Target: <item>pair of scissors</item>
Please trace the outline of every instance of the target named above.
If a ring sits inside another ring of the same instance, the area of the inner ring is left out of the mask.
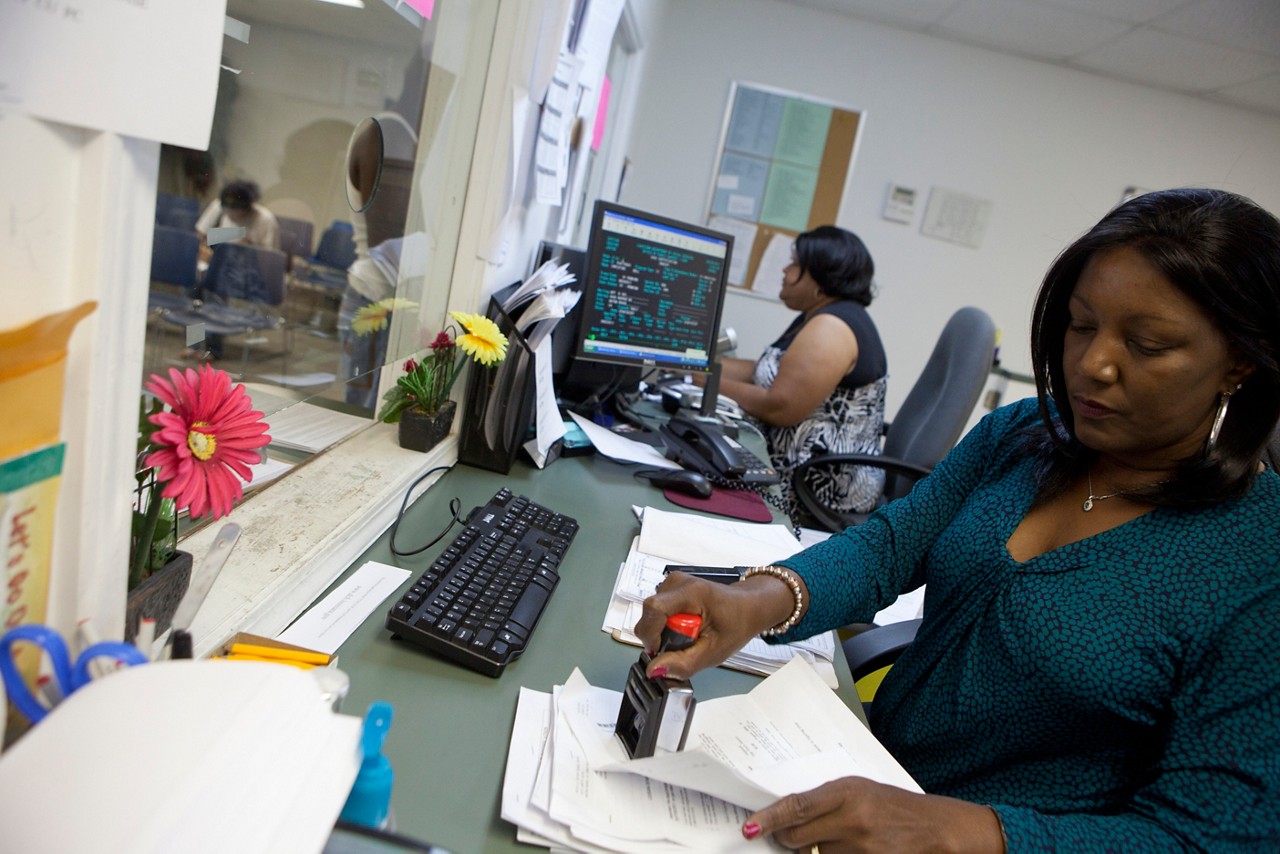
[[[90,667],[97,658],[107,658],[128,666],[148,663],[148,658],[133,645],[117,641],[102,641],[85,648],[73,663],[65,641],[59,633],[45,626],[32,624],[15,627],[0,637],[0,675],[9,698],[15,707],[34,724],[42,721],[49,711],[35,696],[20,673],[14,660],[13,647],[20,642],[32,643],[43,651],[49,660],[56,685],[64,698],[91,681]]]

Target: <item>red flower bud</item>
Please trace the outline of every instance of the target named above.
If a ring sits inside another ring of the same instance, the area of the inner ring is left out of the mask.
[[[418,365],[413,358],[409,358],[404,364],[404,369],[406,373],[411,373],[417,370]]]

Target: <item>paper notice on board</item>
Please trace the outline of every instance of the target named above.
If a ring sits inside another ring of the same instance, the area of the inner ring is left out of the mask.
[[[791,235],[783,233],[775,233],[771,238],[758,264],[751,286],[751,292],[767,297],[778,298],[780,294],[784,268],[791,262],[791,250],[794,239]]]
[[[219,79],[226,0],[190,0],[162,3],[125,0],[0,0],[0,106],[54,121],[201,150],[207,149]]]
[[[756,224],[724,216],[712,215],[708,220],[708,226],[715,230],[731,234],[734,240],[728,275],[729,284],[742,287],[747,284],[746,279],[755,241],[759,230]]]

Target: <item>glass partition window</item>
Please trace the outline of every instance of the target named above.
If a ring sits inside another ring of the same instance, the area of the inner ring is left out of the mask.
[[[380,367],[417,352],[443,323],[498,2],[491,0],[437,4],[431,21],[397,0],[364,0],[362,8],[312,0],[227,0],[227,15],[248,25],[246,39],[226,38],[211,141],[204,152],[162,146],[153,250],[143,381],[151,374],[210,362],[244,384],[271,427],[270,459],[249,485],[255,488],[362,427],[377,413]]]

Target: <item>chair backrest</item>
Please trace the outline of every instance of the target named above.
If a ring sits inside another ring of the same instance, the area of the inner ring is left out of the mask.
[[[356,249],[353,226],[349,223],[335,220],[322,234],[320,241],[312,260],[317,263],[345,271],[354,263],[356,256]]]
[[[216,245],[203,281],[203,290],[206,296],[215,295],[224,299],[236,299],[276,306],[284,301],[286,255],[283,251],[238,243],[222,243]]]
[[[311,256],[313,248],[314,225],[308,221],[281,216],[277,216],[281,250],[294,257],[306,258]]]
[[[198,218],[200,211],[200,203],[196,198],[158,191],[156,205],[156,223],[179,227],[189,219],[192,227]]]
[[[957,442],[977,403],[993,364],[996,335],[996,325],[987,313],[975,307],[965,307],[954,313],[945,326],[922,372],[890,424],[883,451],[887,455],[930,468],[937,464]],[[914,483],[913,479],[891,474],[886,476],[885,497],[891,500],[907,494]]]
[[[193,289],[197,283],[197,267],[200,239],[195,232],[157,224],[154,228],[152,257],[151,262],[151,280],[177,285],[187,289]]]

